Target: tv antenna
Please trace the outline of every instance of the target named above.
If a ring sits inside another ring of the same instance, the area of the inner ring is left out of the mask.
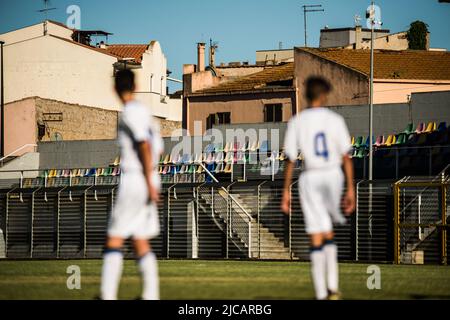
[[[45,17],[44,24],[44,35],[47,35],[47,30],[48,12],[57,9],[56,7],[49,7],[51,4],[50,0],[43,0],[44,8],[39,10],[37,10],[37,12],[42,13],[44,13]]]
[[[215,67],[215,54],[218,50],[219,52],[219,42],[211,40],[213,39],[211,38],[210,37],[209,43],[210,47],[209,54],[209,64],[211,67]]]
[[[303,5],[302,8],[303,8],[304,20],[304,46],[307,47],[307,13],[314,12],[322,12],[326,11],[322,8],[322,5]]]

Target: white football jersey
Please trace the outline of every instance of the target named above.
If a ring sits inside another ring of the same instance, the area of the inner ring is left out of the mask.
[[[344,118],[338,114],[326,108],[308,108],[293,117],[288,123],[285,140],[285,152],[287,156],[291,161],[295,161],[300,150],[304,161],[306,170],[341,167],[342,163],[342,157],[350,151],[351,147],[350,136]]]
[[[133,171],[142,171],[142,165],[140,161],[137,148],[137,143],[145,141],[149,141],[152,148],[153,163],[155,167],[158,165],[160,155],[163,150],[163,143],[160,135],[158,123],[153,119],[147,107],[143,104],[134,100],[127,103],[121,115],[118,133],[118,141],[120,146],[121,156],[121,167],[125,173]]]

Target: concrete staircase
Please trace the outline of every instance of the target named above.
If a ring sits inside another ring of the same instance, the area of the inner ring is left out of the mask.
[[[418,252],[424,248],[420,248],[427,244],[432,235],[438,230],[436,226],[422,227],[421,234],[421,239],[417,239],[406,244],[406,249],[401,251],[400,258],[401,263],[409,264],[413,264],[418,263],[423,264],[423,258],[422,256],[419,263],[415,257]],[[446,211],[446,221],[450,216],[450,206],[447,206]],[[442,224],[442,219],[434,223],[439,224]],[[423,250],[422,253],[423,255]]]
[[[288,249],[284,244],[277,236],[261,223],[259,223],[253,218],[252,225],[252,231],[254,235],[252,238],[252,258],[267,259],[278,259],[282,260],[287,259],[292,259]],[[250,206],[249,204],[256,201],[255,197],[246,194],[232,193],[233,197],[237,200],[252,217],[256,217],[255,206]]]
[[[244,196],[238,193],[231,193],[234,198],[253,218],[251,222],[252,237],[251,238],[251,254],[250,258],[267,259],[276,259],[283,260],[292,258],[288,248],[284,244],[277,236],[266,227],[256,221],[256,213],[254,209],[256,206],[252,204],[251,198]],[[248,252],[244,252],[248,250],[248,244],[241,239],[248,235],[239,234],[244,231],[232,230],[232,235],[231,240],[248,256]],[[214,209],[215,215],[216,216],[211,218],[216,220],[216,225],[221,226],[224,226],[220,229],[225,232],[226,228],[226,212],[223,207],[216,206],[218,207]],[[200,192],[199,196],[202,207],[206,207],[210,210],[212,202],[212,196],[210,192]],[[217,195],[219,195],[224,201],[227,197],[226,191],[221,190],[216,191],[216,198],[215,202],[217,203]],[[246,214],[238,210],[232,213],[239,216],[244,220],[247,220]],[[245,197],[246,202],[243,201]]]

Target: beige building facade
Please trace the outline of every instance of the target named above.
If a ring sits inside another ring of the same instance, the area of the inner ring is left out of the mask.
[[[25,145],[31,145],[41,141],[72,140],[84,140],[115,139],[117,135],[118,111],[96,108],[36,97],[27,98],[5,104],[5,154],[10,154]],[[25,153],[33,151],[33,147],[27,147],[12,155],[19,156]]]
[[[31,97],[38,96],[44,98],[108,110],[120,110],[121,104],[113,90],[113,78],[115,70],[123,66],[126,60],[132,66],[136,75],[138,98],[148,105],[154,115],[160,118],[175,121],[181,121],[181,99],[170,99],[167,93],[167,60],[158,41],[153,41],[147,44],[131,45],[88,45],[74,40],[74,33],[79,31],[70,29],[60,23],[52,21],[42,23],[5,33],[0,35],[0,40],[5,41],[4,50],[5,82],[5,102],[7,103]]]
[[[413,93],[425,92],[444,91],[450,90],[450,53],[436,51],[390,50],[376,50],[374,56],[374,104],[407,103]],[[370,50],[325,49],[295,48],[295,81],[297,90],[298,106],[299,111],[307,105],[304,96],[303,82],[311,75],[320,75],[328,79],[334,87],[327,103],[331,106],[369,104]]]

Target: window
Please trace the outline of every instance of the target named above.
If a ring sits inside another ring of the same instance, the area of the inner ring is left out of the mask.
[[[264,106],[264,121],[267,122],[281,122],[282,120],[282,104],[268,104]]]
[[[231,113],[229,112],[219,112],[221,113],[210,114],[207,118],[206,129],[211,129],[214,125],[225,124],[230,124],[231,122]]]

